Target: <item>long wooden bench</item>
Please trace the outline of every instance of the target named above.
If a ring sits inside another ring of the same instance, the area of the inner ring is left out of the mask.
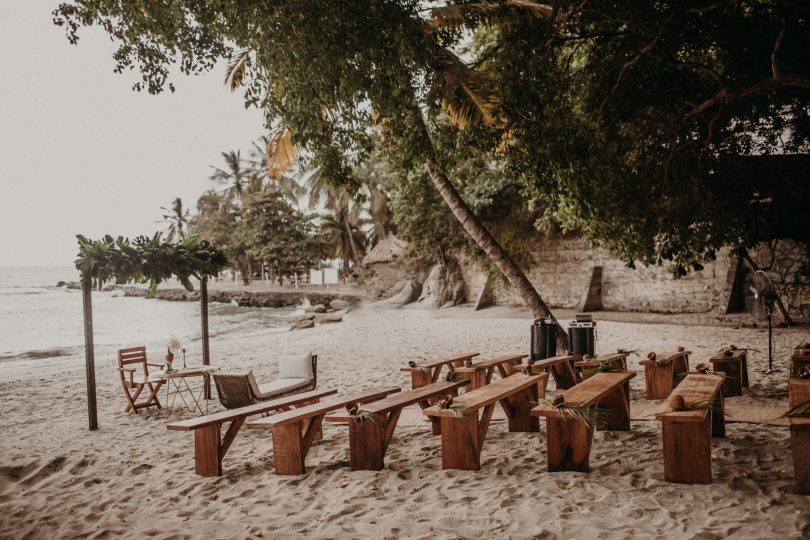
[[[467,377],[471,381],[468,390],[474,390],[490,383],[495,370],[497,369],[502,378],[506,377],[512,374],[514,368],[520,364],[521,360],[527,357],[527,354],[518,353],[505,355],[475,363],[468,366],[456,367],[455,371]]]
[[[688,361],[691,351],[684,351],[656,354],[656,360],[645,359],[638,362],[645,368],[646,399],[666,399],[689,370]]]
[[[222,476],[222,465],[223,459],[246,419],[251,416],[278,411],[288,411],[293,408],[317,403],[321,398],[338,393],[334,389],[312,391],[264,402],[249,406],[216,413],[196,418],[171,423],[166,426],[171,431],[194,431],[195,465],[196,474],[204,476]],[[231,422],[223,438],[221,428],[226,422]]]
[[[276,473],[282,475],[298,475],[306,473],[305,458],[320,429],[326,413],[342,408],[351,403],[362,404],[375,401],[400,391],[398,386],[361,392],[338,397],[268,417],[247,422],[247,427],[255,429],[272,429],[273,450]]]
[[[548,472],[567,471],[589,472],[589,459],[593,436],[593,428],[580,419],[573,416],[562,407],[558,407],[543,403],[532,409],[531,414],[546,417],[547,459]],[[635,372],[600,372],[568,390],[562,392],[563,402],[585,407],[597,407],[609,410],[603,427],[610,430],[626,431],[630,429],[629,398],[629,380],[635,376]]]
[[[575,362],[574,367],[579,377],[579,381],[588,378],[588,372],[605,365],[611,365],[626,372],[627,366],[626,359],[630,353],[624,352],[622,353],[613,353],[600,355],[579,361]]]
[[[416,404],[425,409],[430,406],[430,400],[448,395],[457,396],[459,388],[469,383],[466,379],[455,382],[441,381],[409,391],[405,391],[393,394],[379,401],[368,403],[361,408],[364,415],[351,414],[346,411],[328,414],[325,418],[326,422],[349,423],[350,462],[352,470],[382,470],[384,466],[384,457],[401,413],[405,407]],[[440,434],[441,425],[437,418],[431,417],[434,434]],[[374,415],[370,419],[368,415]]]
[[[480,455],[494,409],[496,403],[500,403],[506,414],[510,432],[535,432],[539,430],[539,423],[530,413],[532,404],[542,397],[549,374],[529,375],[517,373],[475,390],[463,394],[453,400],[452,408],[442,408],[440,404],[424,409],[423,413],[430,417],[439,417],[441,424],[442,448],[442,469],[480,470]]]
[[[573,367],[573,362],[575,358],[573,355],[561,355],[534,361],[532,364],[536,369],[541,369],[549,374],[554,378],[557,389],[567,389],[573,387],[577,381],[577,377]],[[512,367],[512,370],[517,372],[522,371],[529,365],[526,362]]]
[[[477,352],[470,353],[463,353],[439,359],[423,362],[406,367],[400,368],[400,372],[410,372],[412,380],[412,388],[414,389],[437,382],[442,368],[446,365],[451,373],[458,367],[469,366],[473,358],[481,354]]]
[[[670,482],[708,484],[712,482],[711,465],[711,437],[725,437],[725,426],[722,387],[724,375],[708,375],[688,374],[672,392],[672,396],[681,396],[686,407],[674,411],[669,397],[656,414],[656,418],[662,422],[665,479]],[[688,404],[712,402],[714,409],[688,410]]]

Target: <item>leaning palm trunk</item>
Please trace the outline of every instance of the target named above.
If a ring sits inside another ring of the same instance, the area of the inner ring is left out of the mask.
[[[432,155],[426,158],[425,163],[429,175],[448,207],[464,229],[503,274],[532,313],[535,318],[549,317],[557,327],[557,348],[561,353],[569,348],[567,335],[559,324],[542,298],[517,264],[472,211],[447,177],[441,170]],[[426,146],[432,154],[433,148],[426,127],[419,112],[415,110],[413,113],[419,129],[426,141]]]

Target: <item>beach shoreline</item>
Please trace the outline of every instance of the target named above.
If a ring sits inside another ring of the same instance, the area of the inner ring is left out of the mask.
[[[94,537],[219,538],[473,537],[552,538],[635,537],[702,538],[744,535],[751,538],[800,537],[810,534],[807,498],[792,494],[793,473],[786,427],[729,422],[727,438],[712,440],[714,484],[705,487],[664,482],[660,427],[654,420],[633,421],[630,432],[598,432],[594,439],[590,473],[548,473],[545,469],[545,427],[538,433],[509,433],[497,415],[484,446],[481,471],[441,471],[441,445],[417,409],[408,410],[396,431],[382,472],[351,472],[348,467],[348,440],[345,427],[329,424],[308,456],[306,476],[275,476],[271,437],[264,429],[241,432],[225,459],[223,477],[205,478],[193,474],[193,436],[167,430],[162,410],[127,415],[113,357],[96,357],[100,430],[88,432],[81,357],[43,359],[0,363],[0,373],[10,368],[15,375],[0,378],[0,428],[5,435],[0,442],[0,538]],[[224,369],[251,368],[259,381],[271,381],[277,373],[276,355],[311,350],[319,355],[319,386],[344,392],[395,385],[407,388],[410,380],[398,370],[410,360],[419,361],[462,350],[479,350],[484,358],[527,348],[530,318],[510,308],[428,310],[357,307],[340,323],[299,331],[268,332],[260,328],[237,329],[212,339],[212,363]],[[787,372],[763,376],[765,337],[761,329],[608,321],[598,318],[597,353],[623,347],[636,350],[670,350],[681,344],[693,351],[693,365],[730,343],[755,349],[749,361],[751,387],[745,396],[730,399],[740,403],[785,403]],[[778,367],[783,369],[792,343],[810,337],[810,330],[776,330]],[[631,382],[632,403],[643,402],[644,376],[640,372]],[[630,356],[629,369],[639,371],[638,357]],[[221,408],[216,400],[210,402],[212,412]],[[170,419],[192,416],[175,412]]]

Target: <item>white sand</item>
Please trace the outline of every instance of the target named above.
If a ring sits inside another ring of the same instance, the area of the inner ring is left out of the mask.
[[[83,365],[77,360],[5,363],[0,370],[0,538],[144,537],[167,538],[340,538],[363,537],[471,538],[492,537],[539,538],[642,538],[807,537],[810,533],[810,497],[792,495],[793,473],[786,427],[729,423],[726,440],[713,439],[713,486],[679,485],[664,482],[660,427],[655,421],[633,422],[631,432],[596,433],[589,473],[546,473],[544,425],[538,434],[509,434],[503,421],[494,421],[484,446],[481,471],[441,471],[440,443],[416,410],[402,419],[386,456],[386,468],[379,472],[349,472],[348,437],[344,426],[326,425],[324,441],[315,444],[307,458],[308,474],[298,477],[275,476],[270,432],[243,430],[226,456],[222,478],[205,478],[194,475],[192,434],[166,431],[161,411],[123,414],[124,401],[112,358],[98,358],[100,430],[87,431]],[[319,387],[352,390],[410,383],[398,369],[408,361],[474,349],[486,356],[527,349],[529,317],[502,307],[474,314],[467,308],[442,311],[361,309],[351,313],[344,322],[298,332],[266,333],[251,329],[240,335],[220,337],[212,344],[214,364],[225,368],[252,367],[259,380],[272,380],[277,368],[272,355],[310,349],[320,354]],[[693,365],[728,343],[757,348],[749,362],[751,392],[737,401],[771,403],[785,400],[787,372],[764,376],[766,335],[762,330],[600,321],[598,351],[610,352],[619,347],[664,351],[682,344],[693,351]],[[785,370],[790,346],[810,336],[808,328],[777,333],[777,365]],[[644,377],[640,372],[632,382],[634,400],[643,399]],[[631,357],[630,367],[638,371],[638,357]]]

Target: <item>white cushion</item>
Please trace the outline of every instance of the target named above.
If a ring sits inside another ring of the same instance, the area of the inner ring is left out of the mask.
[[[259,385],[260,395],[256,397],[263,397],[288,391],[294,390],[307,385],[311,383],[311,379],[301,378],[284,378],[268,383]]]
[[[314,378],[312,367],[312,354],[308,353],[303,355],[295,355],[281,356],[279,359],[279,379],[290,379],[301,378],[310,380]]]

